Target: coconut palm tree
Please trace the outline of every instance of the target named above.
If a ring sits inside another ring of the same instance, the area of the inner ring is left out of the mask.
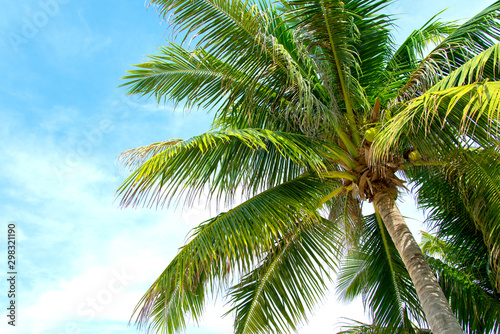
[[[398,48],[391,37],[392,17],[382,13],[389,0],[309,1],[283,1],[273,5],[267,1],[179,0],[153,0],[161,16],[169,19],[173,31],[184,35],[194,46],[191,50],[172,42],[126,76],[128,93],[155,97],[159,101],[182,103],[186,108],[197,107],[216,110],[212,130],[187,140],[170,140],[123,152],[123,163],[134,170],[118,191],[122,206],[165,206],[175,198],[188,206],[205,194],[209,200],[231,204],[242,195],[245,201],[199,225],[174,259],[142,298],[136,310],[139,326],[170,333],[183,329],[188,318],[197,320],[202,313],[206,295],[224,291],[232,302],[236,333],[292,332],[323,294],[345,248],[355,248],[365,221],[361,216],[361,203],[372,202],[410,276],[426,318],[434,333],[462,333],[461,328],[430,267],[396,206],[397,194],[404,189],[404,178],[419,166],[449,165],[453,151],[471,148],[496,149],[500,87],[495,78],[499,59],[500,2],[496,2],[463,24],[439,22],[435,17],[413,33]],[[492,248],[497,246],[497,234],[491,238]]]

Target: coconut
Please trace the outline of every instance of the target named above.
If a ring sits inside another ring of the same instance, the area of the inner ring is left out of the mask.
[[[410,161],[415,162],[417,162],[421,160],[421,156],[419,152],[417,151],[419,150],[415,150],[411,152],[410,152],[409,156],[408,156],[410,160]]]
[[[373,128],[369,128],[365,133],[365,139],[369,142],[373,142],[378,132],[378,129],[375,127],[371,127]]]

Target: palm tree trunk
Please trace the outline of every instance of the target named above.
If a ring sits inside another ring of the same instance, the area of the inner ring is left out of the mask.
[[[396,205],[395,201],[390,191],[384,191],[376,194],[373,199],[373,203],[380,214],[385,225],[408,271],[416,290],[428,322],[434,334],[463,334],[463,331],[452,311],[444,294],[419,247]]]

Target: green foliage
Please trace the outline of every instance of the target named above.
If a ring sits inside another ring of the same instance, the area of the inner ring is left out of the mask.
[[[423,240],[423,251],[430,256],[427,260],[435,272],[441,286],[461,324],[468,333],[485,333],[498,331],[500,322],[500,303],[498,265],[498,230],[500,226],[498,219],[498,205],[500,197],[498,185],[499,181],[499,157],[496,149],[471,149],[455,151],[449,158],[447,166],[418,168],[409,173],[418,191],[418,201],[421,206],[429,211],[428,223],[436,233],[438,238],[425,234]]]
[[[500,295],[494,292],[487,277],[482,276],[478,268],[488,266],[484,258],[484,253],[479,253],[473,249],[469,249],[469,254],[464,256],[463,250],[458,248],[432,236],[424,233],[423,242],[423,249],[428,255],[437,254],[438,258],[427,257],[428,262],[435,272],[443,291],[449,300],[452,308],[467,333],[473,334],[498,332],[500,328]],[[472,263],[472,253],[475,258]]]
[[[385,328],[387,333],[397,333],[400,329],[404,332],[415,330],[415,326],[409,321],[408,314],[419,323],[425,324],[424,316],[418,302],[418,297],[402,261],[384,225],[376,214],[364,217],[364,222],[361,242],[358,249],[351,250],[341,267],[338,279],[338,293],[343,300],[351,300],[362,294],[364,303],[368,306],[373,320],[373,326],[380,329]]]
[[[251,282],[233,288],[234,294],[242,297],[252,293],[247,291],[252,287],[251,277],[265,271],[269,279],[268,286],[257,285],[254,305],[245,308],[245,302],[240,300],[237,314],[241,317],[246,317],[250,326],[252,322],[250,314],[242,315],[241,309],[254,312],[262,307],[262,298],[266,298],[281,284],[285,290],[296,295],[298,288],[311,294],[303,297],[303,301],[309,308],[312,301],[320,295],[323,284],[320,273],[328,274],[323,267],[326,262],[328,267],[334,265],[338,250],[335,225],[325,223],[316,213],[316,209],[332,184],[312,176],[302,176],[298,178],[262,192],[227,212],[220,214],[197,227],[188,241],[144,296],[136,310],[141,326],[147,326],[149,319],[153,320],[150,325],[156,330],[170,332],[184,329],[188,314],[195,320],[201,315],[206,294],[230,283],[233,275],[253,272],[244,277],[243,282]],[[297,263],[295,275],[275,278],[278,272],[272,271],[288,263]],[[294,319],[300,319],[307,308],[297,305],[297,309],[287,308],[286,312]],[[280,308],[276,310],[271,309],[263,310],[271,314],[286,310]],[[281,328],[286,328],[286,323],[272,325]],[[294,251],[293,255],[285,252],[287,248]],[[305,283],[308,287],[302,288]]]
[[[500,0],[461,25],[454,22],[441,22],[436,15],[397,47],[390,32],[394,17],[383,13],[392,0],[293,0],[280,2],[227,0],[154,0],[150,2],[191,47],[171,43],[124,76],[127,92],[193,108],[214,110],[213,130],[187,140],[174,139],[123,152],[122,163],[133,170],[118,191],[122,206],[165,206],[175,199],[190,205],[206,193],[209,199],[224,200],[229,205],[242,196],[246,201],[200,225],[134,310],[140,327],[170,334],[184,329],[189,318],[196,322],[202,314],[206,296],[224,290],[230,298],[237,333],[292,333],[322,297],[343,250],[349,254],[340,273],[340,292],[346,300],[362,293],[373,320],[373,325],[358,324],[345,329],[344,333],[427,333],[424,317],[408,274],[382,222],[374,216],[362,218],[361,205],[365,197],[360,188],[381,191],[398,169],[416,183],[420,204],[428,210],[444,243],[427,248],[428,252],[453,249],[429,260],[463,326],[473,333],[496,328],[496,320],[478,321],[480,314],[495,318],[498,313],[490,298],[499,291],[500,239],[498,216],[500,202],[498,148],[500,86],[497,80],[500,57]],[[368,138],[369,128],[376,125],[377,132]]]
[[[229,295],[234,306],[231,311],[236,312],[235,333],[273,332],[282,333],[291,333],[297,329],[296,325],[305,319],[307,311],[313,308],[316,303],[323,295],[327,288],[326,281],[330,280],[330,270],[334,270],[339,257],[339,230],[335,223],[323,219],[322,224],[315,225],[313,228],[305,229],[299,226],[289,235],[281,239],[276,246],[254,270],[241,278],[240,283],[230,289]]]
[[[342,161],[349,165],[354,161],[340,148],[330,144],[313,140],[303,135],[256,129],[244,129],[208,132],[185,141],[169,141],[124,152],[121,157],[125,164],[132,167],[139,166],[118,190],[122,198],[122,205],[138,205],[142,202],[146,205],[164,205],[166,200],[172,196],[186,194],[188,203],[193,201],[206,190],[204,186],[209,185],[209,195],[225,196],[226,200],[230,200],[239,187],[245,187],[250,195],[290,180],[307,171],[319,173],[327,170],[329,165],[328,159]]]
[[[372,324],[368,324],[362,323],[358,321],[352,321],[344,326],[343,326],[341,331],[336,334],[432,334],[431,330],[423,329],[413,329],[407,326],[398,328],[390,328],[378,326]]]
[[[392,242],[387,237],[387,233],[380,223],[377,227],[375,215],[365,217],[367,222],[359,250],[351,251],[341,268],[338,280],[340,296],[344,299],[351,300],[358,296],[362,296],[364,301],[370,307],[373,323],[369,325],[352,321],[339,333],[429,333],[424,317],[409,276]],[[487,250],[481,239],[463,237],[454,244],[445,242],[423,231],[422,249],[443,290],[466,333],[473,334],[497,332],[500,328],[500,296],[492,286],[486,270],[489,266]],[[448,213],[458,219],[463,219],[463,213],[452,211]],[[409,319],[419,319],[417,326]],[[437,212],[432,219],[441,219]],[[464,208],[463,204],[457,204],[458,209]],[[432,207],[441,208],[437,204]],[[449,225],[455,228],[457,224]]]
[[[435,230],[438,237],[453,245],[460,258],[470,267],[479,269],[477,274],[488,281],[490,287],[500,292],[498,253],[500,248],[500,223],[498,214],[500,199],[500,189],[498,185],[500,180],[500,158],[495,148],[480,150],[471,149],[456,151],[450,158],[449,165],[441,167],[418,168],[408,174],[414,181],[419,194],[418,201],[423,208],[429,210],[429,223]],[[479,268],[476,263],[484,263]],[[478,259],[477,254],[481,254]]]

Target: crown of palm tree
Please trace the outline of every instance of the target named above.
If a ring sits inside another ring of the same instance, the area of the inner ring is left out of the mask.
[[[392,293],[398,301],[394,307],[380,301],[377,290],[371,290],[376,326],[389,328],[413,321],[425,323],[423,312],[415,306],[419,297],[433,332],[461,331],[437,282],[432,283],[433,294],[426,291],[432,273],[393,202],[406,181],[427,180],[414,172],[422,166],[438,173],[459,161],[478,174],[468,182],[478,181],[485,193],[496,190],[475,165],[465,162],[471,147],[491,150],[487,161],[497,161],[498,119],[500,85],[496,80],[500,58],[500,2],[496,2],[463,24],[443,23],[434,17],[397,47],[390,32],[395,21],[382,10],[393,1],[379,0],[315,1],[283,1],[274,5],[265,1],[179,0],[153,0],[161,16],[170,18],[172,30],[195,42],[192,50],[172,43],[125,76],[128,93],[155,97],[159,103],[163,101],[215,110],[213,130],[187,140],[171,140],[123,152],[122,160],[134,170],[118,191],[122,205],[164,206],[175,197],[189,205],[207,191],[210,198],[231,203],[238,194],[246,195],[248,200],[198,226],[177,255],[143,297],[136,310],[140,326],[170,334],[184,328],[188,317],[196,320],[201,316],[206,295],[224,289],[232,302],[236,333],[293,332],[324,293],[332,271],[336,270],[345,247],[379,257],[374,263],[391,253],[385,279],[395,283]],[[492,270],[499,272],[497,218],[493,218],[475,227],[485,238]],[[373,202],[381,216],[362,219],[360,206],[365,201]],[[365,237],[378,226],[378,242]],[[376,253],[382,237],[385,253]],[[494,205],[485,209],[490,214],[498,212]],[[417,290],[405,290],[413,281]],[[419,265],[410,263],[418,257]]]

